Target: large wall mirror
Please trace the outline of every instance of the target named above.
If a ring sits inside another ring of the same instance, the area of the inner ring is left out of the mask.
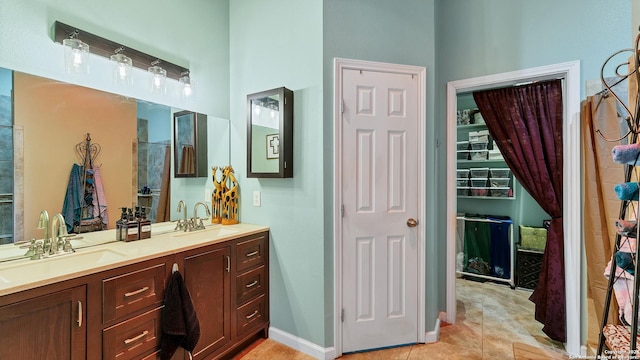
[[[91,142],[96,145],[94,165],[99,168],[104,191],[104,204],[107,208],[105,221],[106,228],[113,229],[120,213],[119,207],[144,206],[148,208],[148,217],[155,222],[175,220],[177,203],[181,199],[191,205],[203,199],[208,179],[177,179],[173,176],[172,161],[172,127],[174,114],[185,111],[164,105],[147,102],[36,76],[4,69],[0,69],[0,244],[43,237],[43,230],[36,229],[40,210],[46,209],[51,216],[63,210],[73,165],[82,163],[80,145],[90,133]],[[215,146],[207,150],[208,166],[229,164],[229,120],[208,116],[207,138],[214,140]]]
[[[293,91],[283,87],[247,95],[247,176],[251,178],[284,178],[293,176]]]

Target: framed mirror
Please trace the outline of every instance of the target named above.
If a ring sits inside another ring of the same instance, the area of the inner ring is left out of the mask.
[[[252,178],[284,178],[293,177],[293,92],[287,88],[282,87],[247,95],[247,177]]]
[[[182,111],[173,114],[174,138],[174,175],[176,178],[181,177],[208,177],[207,164],[207,119],[206,115],[188,111]]]

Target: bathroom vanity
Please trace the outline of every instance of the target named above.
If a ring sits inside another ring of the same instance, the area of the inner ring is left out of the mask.
[[[259,337],[267,337],[269,322],[269,297],[268,228],[249,224],[228,225],[212,225],[203,230],[189,232],[175,231],[154,235],[149,239],[131,242],[114,242],[77,249],[77,253],[39,260],[19,260],[0,263],[0,358],[53,359],[158,359],[162,330],[164,291],[175,265],[181,273],[192,299],[200,324],[201,335],[193,354],[194,359],[228,359]],[[179,347],[173,359],[189,359],[189,355]]]

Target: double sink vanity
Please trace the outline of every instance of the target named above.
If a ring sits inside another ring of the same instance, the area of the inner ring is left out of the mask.
[[[209,225],[198,231],[176,231],[176,222],[152,224],[152,238],[129,242],[115,241],[115,229],[85,234],[71,241],[75,252],[55,257],[33,260],[26,258],[0,262],[0,358],[51,359],[159,359],[162,334],[162,315],[165,289],[173,270],[180,271],[190,295],[200,323],[200,339],[192,354],[194,359],[214,359],[229,358],[260,337],[266,337],[269,324],[268,242],[270,233],[267,227],[249,224],[225,225]],[[1,245],[0,259],[23,254],[27,251],[15,245]],[[189,354],[180,347],[172,359],[189,359]]]

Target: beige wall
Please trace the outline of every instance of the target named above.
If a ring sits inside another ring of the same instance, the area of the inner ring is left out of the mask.
[[[36,229],[38,217],[41,210],[46,209],[51,217],[61,212],[72,165],[81,162],[75,145],[85,140],[87,132],[91,134],[92,142],[101,145],[101,151],[95,164],[100,166],[108,208],[109,228],[114,228],[119,212],[118,207],[131,206],[133,189],[132,180],[132,145],[136,140],[136,101],[115,95],[15,72],[14,79],[14,103],[15,125],[24,127],[24,239],[43,238],[43,231]]]

